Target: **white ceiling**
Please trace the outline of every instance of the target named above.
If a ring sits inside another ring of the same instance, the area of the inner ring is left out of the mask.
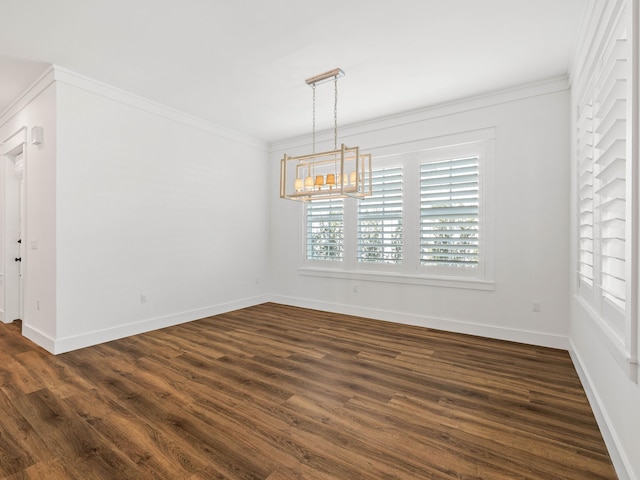
[[[567,74],[586,0],[327,0],[315,2],[295,0],[0,0],[0,113],[48,66],[54,64],[268,142],[311,132],[311,91],[304,79],[340,66],[347,74],[339,83],[339,123],[353,123]],[[333,122],[331,83],[318,87],[318,129],[326,128]]]

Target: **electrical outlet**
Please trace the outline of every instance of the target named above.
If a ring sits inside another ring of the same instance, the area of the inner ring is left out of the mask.
[[[37,310],[40,310],[40,299],[37,299],[36,302],[36,306]]]
[[[536,312],[537,313],[541,311],[541,305],[539,301],[532,301],[532,312]]]
[[[147,295],[145,294],[140,294],[140,303],[147,303]]]
[[[358,287],[357,285],[353,285],[353,293],[358,293]]]

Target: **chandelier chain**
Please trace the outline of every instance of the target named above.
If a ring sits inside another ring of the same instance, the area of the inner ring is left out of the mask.
[[[338,112],[337,114],[338,100],[338,75],[334,79],[334,150],[337,150],[338,121],[337,118]]]
[[[312,88],[313,105],[312,112],[313,119],[312,132],[312,152],[316,154],[316,85],[314,84],[313,83]]]

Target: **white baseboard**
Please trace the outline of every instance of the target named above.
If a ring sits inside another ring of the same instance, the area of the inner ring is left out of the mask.
[[[639,480],[632,473],[629,461],[623,450],[619,448],[621,444],[599,395],[579,353],[577,351],[572,341],[570,341],[570,345],[569,352],[586,394],[607,448],[619,480]]]
[[[58,339],[53,339],[33,328],[23,325],[23,335],[53,354],[58,354],[130,336],[155,330],[212,316],[252,306],[269,301],[268,296],[261,295],[202,308],[150,319],[106,329]]]
[[[28,325],[23,322],[22,329],[22,335],[32,341],[38,345],[53,354],[55,350],[55,340],[51,337],[37,329]]]
[[[276,303],[337,313],[358,316],[380,320],[453,332],[516,342],[521,343],[567,350],[569,346],[567,337],[563,336],[508,328],[443,318],[422,316],[413,314],[341,304],[328,303],[302,298],[277,295],[271,295],[270,300]]]
[[[150,319],[106,329],[58,339],[54,339],[27,325],[23,325],[23,335],[52,353],[58,354],[114,340],[227,312],[267,302],[271,302],[300,307],[358,316],[404,324],[504,340],[560,349],[568,349],[568,339],[562,336],[507,328],[443,318],[431,317],[343,304],[331,304],[303,298],[275,295],[261,295],[208,307]]]

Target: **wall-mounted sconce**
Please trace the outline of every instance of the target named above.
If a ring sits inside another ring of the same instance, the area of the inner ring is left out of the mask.
[[[43,131],[43,127],[39,126],[34,126],[31,130],[31,143],[35,145],[39,145],[43,143],[44,136]]]

